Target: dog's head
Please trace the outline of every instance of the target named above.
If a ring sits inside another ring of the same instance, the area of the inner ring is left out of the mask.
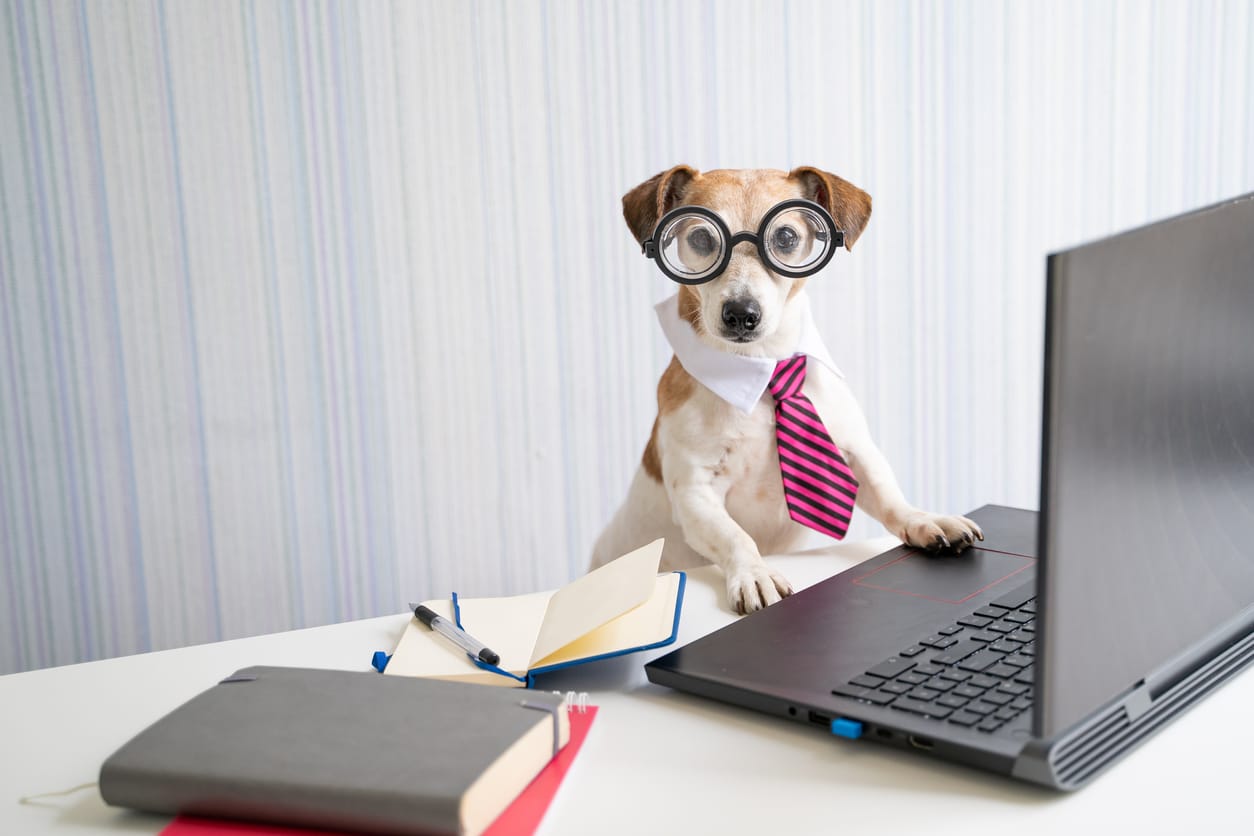
[[[813,167],[801,166],[790,172],[763,169],[699,171],[682,164],[656,175],[623,196],[624,217],[636,240],[642,244],[651,237],[660,218],[677,206],[699,206],[716,212],[733,235],[743,231],[757,232],[765,215],[783,201],[802,198],[824,206],[844,235],[844,246],[851,249],[869,220],[872,200],[867,193],[835,175]],[[703,284],[681,285],[680,312],[698,331],[726,350],[755,355],[779,327],[788,303],[804,285],[806,278],[790,278],[769,269],[752,242],[741,241],[734,245],[724,273]],[[697,247],[706,242],[704,238],[696,239]]]

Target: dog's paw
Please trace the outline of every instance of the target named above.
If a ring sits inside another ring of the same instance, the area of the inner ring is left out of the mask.
[[[925,512],[919,512],[906,519],[903,533],[899,535],[906,544],[932,551],[942,551],[961,552],[978,540],[984,540],[984,534],[978,525],[965,517],[953,515],[943,515]]]
[[[765,565],[759,563],[736,571],[727,575],[727,588],[730,605],[739,614],[743,615],[764,608],[794,593],[791,584],[782,575]]]

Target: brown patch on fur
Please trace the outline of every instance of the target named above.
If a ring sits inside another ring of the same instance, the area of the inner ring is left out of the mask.
[[[850,250],[866,226],[872,212],[871,197],[866,192],[833,174],[811,166],[803,166],[794,169],[787,177],[797,180],[802,186],[804,196],[824,206],[830,212],[838,227],[845,231],[845,247]]]
[[[670,363],[659,380],[657,394],[659,418],[679,408],[691,395],[695,388],[696,382],[682,366],[676,357],[672,356]],[[647,475],[659,482],[663,480],[657,437],[659,420],[655,419],[650,438],[646,446],[642,459],[642,465]]]
[[[866,192],[834,174],[812,166],[796,167],[791,172],[769,169],[717,170],[702,173],[686,165],[678,165],[636,186],[623,197],[624,216],[631,231],[641,243],[651,234],[659,218],[680,203],[705,206],[719,212],[734,233],[743,230],[755,230],[766,211],[783,200],[800,197],[815,201],[826,207],[845,234],[846,248],[851,249],[866,227],[872,211],[871,197]]]
[[[703,331],[700,320],[700,308],[701,302],[699,292],[693,285],[682,285],[679,294],[678,306],[680,318],[687,321],[698,333]]]
[[[718,170],[702,173],[689,184],[684,195],[684,203],[705,206],[718,212],[728,224],[732,234],[742,231],[756,231],[763,216],[777,203],[802,196],[799,183],[791,180],[784,171],[766,169]]]
[[[659,415],[665,415],[674,411],[690,397],[696,386],[696,381],[683,367],[674,355],[659,381],[658,388],[658,401]]]
[[[655,418],[650,437],[645,449],[642,459],[642,466],[646,474],[659,483],[663,480],[659,453],[657,447],[658,422]]]
[[[678,165],[668,170],[660,173],[629,191],[622,199],[624,219],[638,242],[642,244],[653,232],[658,220],[668,211],[679,203],[689,182],[699,175],[698,171],[686,165]]]
[[[792,279],[792,285],[789,289],[786,299],[791,300],[805,285],[808,277],[803,277],[801,278]]]

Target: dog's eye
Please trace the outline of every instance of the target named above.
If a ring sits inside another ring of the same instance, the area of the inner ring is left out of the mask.
[[[715,241],[713,236],[709,230],[705,228],[699,228],[689,233],[687,237],[687,242],[694,252],[700,255],[708,255],[715,249]]]
[[[799,236],[793,228],[788,226],[784,226],[775,230],[772,236],[772,245],[775,250],[786,253],[794,249],[799,244]]]

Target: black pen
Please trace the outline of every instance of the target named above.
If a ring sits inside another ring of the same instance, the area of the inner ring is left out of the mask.
[[[441,634],[456,644],[472,656],[490,665],[497,665],[500,660],[499,655],[465,632],[452,622],[424,606],[410,603],[410,607],[417,619],[432,630]]]

